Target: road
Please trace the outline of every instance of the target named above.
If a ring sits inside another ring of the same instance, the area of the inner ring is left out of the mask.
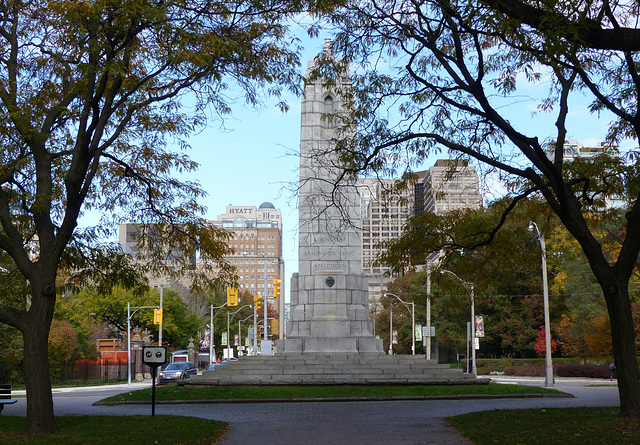
[[[156,405],[156,415],[170,415],[193,416],[229,422],[232,428],[219,445],[235,445],[258,442],[269,445],[322,444],[376,445],[381,444],[470,444],[446,424],[446,417],[470,412],[503,409],[598,406],[615,406],[619,404],[617,388],[607,380],[559,378],[556,382],[556,389],[572,394],[575,398],[553,398],[477,400],[400,401],[269,403]],[[150,386],[149,382],[89,388],[74,388],[54,390],[55,412],[57,416],[85,414],[96,415],[118,415],[151,414],[151,407],[147,405],[92,406],[92,404],[110,395]],[[501,377],[493,380],[507,384],[525,384],[543,387],[543,379],[529,378]],[[5,408],[3,415],[25,415],[26,409],[25,398],[19,398],[19,402]]]

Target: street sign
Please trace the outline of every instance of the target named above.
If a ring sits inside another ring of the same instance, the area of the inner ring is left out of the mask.
[[[143,347],[143,363],[147,365],[152,367],[156,367],[160,366],[165,363],[166,359],[166,347]]]
[[[151,368],[152,376],[152,416],[155,416],[155,381],[157,373],[157,368],[164,364],[166,360],[166,347],[149,347],[145,346],[143,349],[143,363]]]
[[[427,327],[428,326],[422,326],[422,333],[423,337],[435,337],[435,326],[431,326]]]

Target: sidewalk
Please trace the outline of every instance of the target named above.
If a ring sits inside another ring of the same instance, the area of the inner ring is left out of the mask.
[[[88,386],[68,387],[52,388],[52,392],[55,396],[56,393],[64,393],[83,392],[88,390],[103,391],[121,389],[123,392],[127,390],[135,390],[147,388],[151,387],[151,379],[147,379],[141,382],[133,382],[130,384],[126,383],[116,384],[111,384]],[[26,396],[26,390],[12,390],[12,396]]]
[[[559,387],[593,386],[617,386],[617,380],[603,379],[580,377],[554,377],[554,388]],[[507,384],[514,384],[544,387],[545,385],[545,377],[513,376],[506,376],[491,375],[490,378],[492,382]]]
[[[56,394],[63,393],[86,392],[87,390],[100,391],[122,390],[123,391],[143,389],[151,387],[151,379],[147,379],[140,382],[101,385],[91,386],[53,388],[51,393]],[[556,377],[555,380],[554,389],[562,390],[563,386],[565,388],[589,386],[617,386],[617,380],[571,377],[560,378]],[[545,377],[509,376],[499,376],[493,375],[489,377],[492,382],[504,384],[511,384],[544,387],[545,381]],[[14,390],[11,395],[18,396],[22,396],[26,395],[26,390]],[[461,398],[460,396],[455,398]]]

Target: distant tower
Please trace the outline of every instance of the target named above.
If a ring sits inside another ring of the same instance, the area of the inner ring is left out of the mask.
[[[335,91],[324,87],[322,79],[307,82],[302,101],[302,120],[300,154],[299,225],[299,272],[292,277],[290,292],[291,300],[290,318],[286,340],[278,343],[278,351],[288,353],[382,352],[382,341],[373,336],[368,306],[367,280],[361,273],[361,246],[359,224],[359,201],[355,183],[333,188],[340,169],[333,142],[337,135],[335,125],[321,116],[342,110],[341,98]],[[348,71],[335,82],[335,89],[346,89],[352,87]],[[323,50],[323,57],[333,57],[330,40],[326,38]],[[309,61],[307,78],[315,67],[317,57]]]
[[[436,161],[435,165],[428,170],[424,180],[425,185],[424,210],[440,215],[454,210],[469,209],[479,209],[482,205],[482,198],[479,188],[479,179],[474,166],[468,164],[468,160],[442,159]]]

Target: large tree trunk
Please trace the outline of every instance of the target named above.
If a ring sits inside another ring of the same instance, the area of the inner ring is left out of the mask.
[[[603,286],[610,319],[614,360],[617,373],[621,415],[633,420],[640,420],[640,385],[638,371],[638,363],[636,358],[635,335],[636,337],[626,281],[619,285]]]
[[[55,293],[43,291],[32,284],[33,296],[32,304],[27,314],[27,318],[22,330],[24,345],[24,367],[26,382],[27,412],[26,417],[27,421],[26,432],[32,434],[49,434],[56,430],[54,415],[48,355],[48,339],[55,301]]]

